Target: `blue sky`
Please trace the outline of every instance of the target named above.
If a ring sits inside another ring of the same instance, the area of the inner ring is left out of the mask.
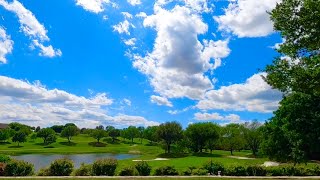
[[[185,127],[190,123],[212,121],[220,124],[239,123],[256,119],[263,122],[272,116],[272,112],[277,108],[281,95],[278,91],[272,89],[261,79],[265,65],[270,64],[274,57],[278,56],[274,48],[276,44],[282,42],[280,35],[273,31],[272,24],[267,13],[275,6],[278,0],[259,1],[247,0],[220,1],[216,0],[154,0],[123,0],[119,1],[105,0],[32,1],[22,0],[0,0],[0,122],[8,122],[17,121],[35,126],[47,126],[72,122],[82,127],[94,127],[99,124],[123,127],[130,125],[149,126],[168,121],[178,121]]]

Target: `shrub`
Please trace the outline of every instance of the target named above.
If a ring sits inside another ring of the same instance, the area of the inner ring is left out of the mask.
[[[98,176],[104,175],[109,176],[113,176],[115,175],[115,171],[118,164],[116,159],[110,158],[106,158],[108,159],[101,159],[94,162],[92,167],[92,171],[93,175]]]
[[[224,170],[224,175],[231,176],[247,176],[247,170],[246,172],[247,168],[246,167],[239,165],[233,165],[235,166],[231,166],[227,167],[225,171]]]
[[[137,170],[133,167],[129,166],[131,167],[126,167],[121,170],[119,174],[121,176],[134,176],[138,174]]]
[[[207,173],[209,172],[205,169],[201,168],[197,169],[195,169],[192,173],[192,175],[201,176],[209,174]]]
[[[50,176],[50,173],[49,168],[42,168],[38,171],[37,175],[40,176]]]
[[[135,167],[138,172],[139,175],[142,176],[149,176],[152,168],[151,167],[148,163],[144,161],[139,161],[141,162],[136,163]]]
[[[207,162],[203,165],[203,169],[207,170],[207,173],[213,174],[217,175],[218,173],[218,171],[224,172],[225,169],[222,163],[216,162],[212,162],[211,160]]]
[[[91,176],[92,174],[92,165],[90,164],[87,165],[87,164],[82,163],[79,168],[74,171],[73,175],[78,176]]]
[[[1,162],[0,163],[0,176],[4,176],[5,174],[5,170],[6,164]]]
[[[189,166],[187,170],[183,172],[183,175],[188,176],[193,175],[193,173],[196,169],[197,168],[193,166]]]
[[[34,174],[34,165],[30,163],[23,161],[17,160],[13,160],[7,163],[5,168],[4,171],[5,176],[30,176]]]
[[[247,171],[247,175],[250,176],[266,176],[267,172],[265,168],[263,166],[253,165],[252,166],[248,166],[246,170]]]
[[[178,171],[172,166],[164,166],[162,167],[161,167],[155,170],[155,175],[158,176],[162,176],[167,175],[172,176],[179,175]]]
[[[58,159],[52,162],[50,166],[49,167],[49,174],[52,176],[68,176],[72,173],[74,166],[73,162],[71,160],[63,158],[64,159]]]
[[[0,154],[0,162],[5,163],[9,162],[11,160],[10,156],[2,154]]]

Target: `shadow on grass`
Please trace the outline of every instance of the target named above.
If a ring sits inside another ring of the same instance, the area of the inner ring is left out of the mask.
[[[59,144],[67,146],[75,146],[78,144],[74,142],[59,142]]]
[[[122,141],[123,144],[130,144],[128,145],[141,144],[139,143],[128,141]]]
[[[106,143],[98,142],[91,142],[87,144],[94,147],[106,147],[107,144]]]
[[[4,145],[11,144],[10,142],[0,142],[0,145]]]
[[[50,146],[46,146],[43,148],[54,148],[56,147]]]
[[[120,144],[121,141],[119,139],[115,139],[113,142],[112,138],[108,137],[109,138],[104,138],[102,141],[108,144]]]
[[[201,157],[223,157],[223,155],[217,154],[206,153],[202,152],[203,153],[193,153],[192,156]]]
[[[22,148],[24,146],[10,146],[7,148]]]
[[[188,156],[190,154],[184,153],[162,153],[164,154],[160,154],[156,157],[163,158],[183,158]]]

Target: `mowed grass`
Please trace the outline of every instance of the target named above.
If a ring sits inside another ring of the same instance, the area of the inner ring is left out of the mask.
[[[125,167],[130,166],[134,166],[136,162],[132,160],[146,160],[152,166],[153,172],[157,168],[163,166],[173,166],[180,172],[182,172],[193,166],[198,168],[203,166],[204,163],[210,161],[219,162],[227,166],[235,164],[244,165],[262,164],[267,160],[266,158],[248,159],[238,159],[230,157],[230,152],[226,151],[215,150],[212,154],[210,153],[182,154],[176,155],[174,154],[169,156],[165,154],[163,149],[158,146],[151,146],[147,140],[143,140],[141,145],[140,139],[134,139],[134,145],[128,140],[119,139],[118,143],[107,143],[105,147],[93,147],[88,143],[97,141],[90,136],[82,134],[72,138],[72,144],[69,144],[65,138],[58,137],[57,142],[46,146],[43,145],[43,141],[39,138],[34,141],[30,141],[21,144],[21,147],[16,147],[17,143],[12,143],[8,144],[4,143],[0,144],[0,153],[11,155],[34,154],[73,154],[96,153],[130,154],[139,154],[139,158],[131,159],[119,160],[117,171],[118,172]],[[251,155],[251,151],[243,151],[239,152],[235,151],[233,156],[247,157]],[[167,158],[170,160],[159,161],[153,160],[156,158]]]

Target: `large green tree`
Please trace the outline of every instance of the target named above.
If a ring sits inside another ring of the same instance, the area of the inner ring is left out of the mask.
[[[37,133],[37,137],[39,137],[43,139],[44,146],[45,145],[52,143],[56,141],[55,131],[53,129],[49,128],[44,128],[40,130]]]
[[[195,152],[202,152],[202,150],[206,147],[208,147],[212,152],[214,144],[214,143],[219,137],[219,128],[216,124],[210,123],[196,123],[194,124],[190,124],[187,128],[185,132],[186,137],[188,138],[191,143],[190,142],[189,147]]]
[[[239,150],[243,149],[245,141],[244,138],[244,134],[242,126],[238,124],[229,124],[223,128],[222,129],[221,133],[222,139],[222,143],[224,147],[224,149],[229,150],[232,156],[235,150]]]
[[[252,151],[252,153],[255,157],[256,156],[260,146],[262,139],[262,128],[263,128],[262,124],[256,121],[254,121],[250,123],[245,123],[244,126],[244,137],[246,141],[247,144]]]
[[[98,128],[100,129],[95,129],[91,131],[90,136],[97,140],[98,143],[101,141],[99,140],[107,136],[107,132],[102,128]]]
[[[166,145],[166,152],[169,153],[171,152],[171,145],[176,142],[180,140],[183,136],[183,132],[182,127],[179,123],[175,122],[167,122],[160,125],[157,130],[157,134],[159,138],[163,140]]]
[[[69,143],[71,142],[72,137],[78,135],[80,131],[77,127],[77,126],[70,125],[65,127],[64,127],[61,133],[61,137],[63,137],[67,138]]]
[[[25,132],[19,131],[17,133],[16,131],[12,138],[12,142],[16,142],[18,143],[18,147],[21,145],[19,144],[27,141],[27,134],[26,136]]]
[[[279,109],[274,113],[274,117],[267,122],[264,131],[263,151],[271,158],[283,161],[288,161],[301,162],[307,159],[320,159],[320,77],[320,1],[316,0],[282,0],[271,13],[271,18],[274,23],[275,30],[279,31],[285,41],[278,50],[284,58],[276,58],[272,64],[266,67],[267,76],[265,78],[266,82],[274,88],[279,90],[284,93],[284,97],[280,104]]]

